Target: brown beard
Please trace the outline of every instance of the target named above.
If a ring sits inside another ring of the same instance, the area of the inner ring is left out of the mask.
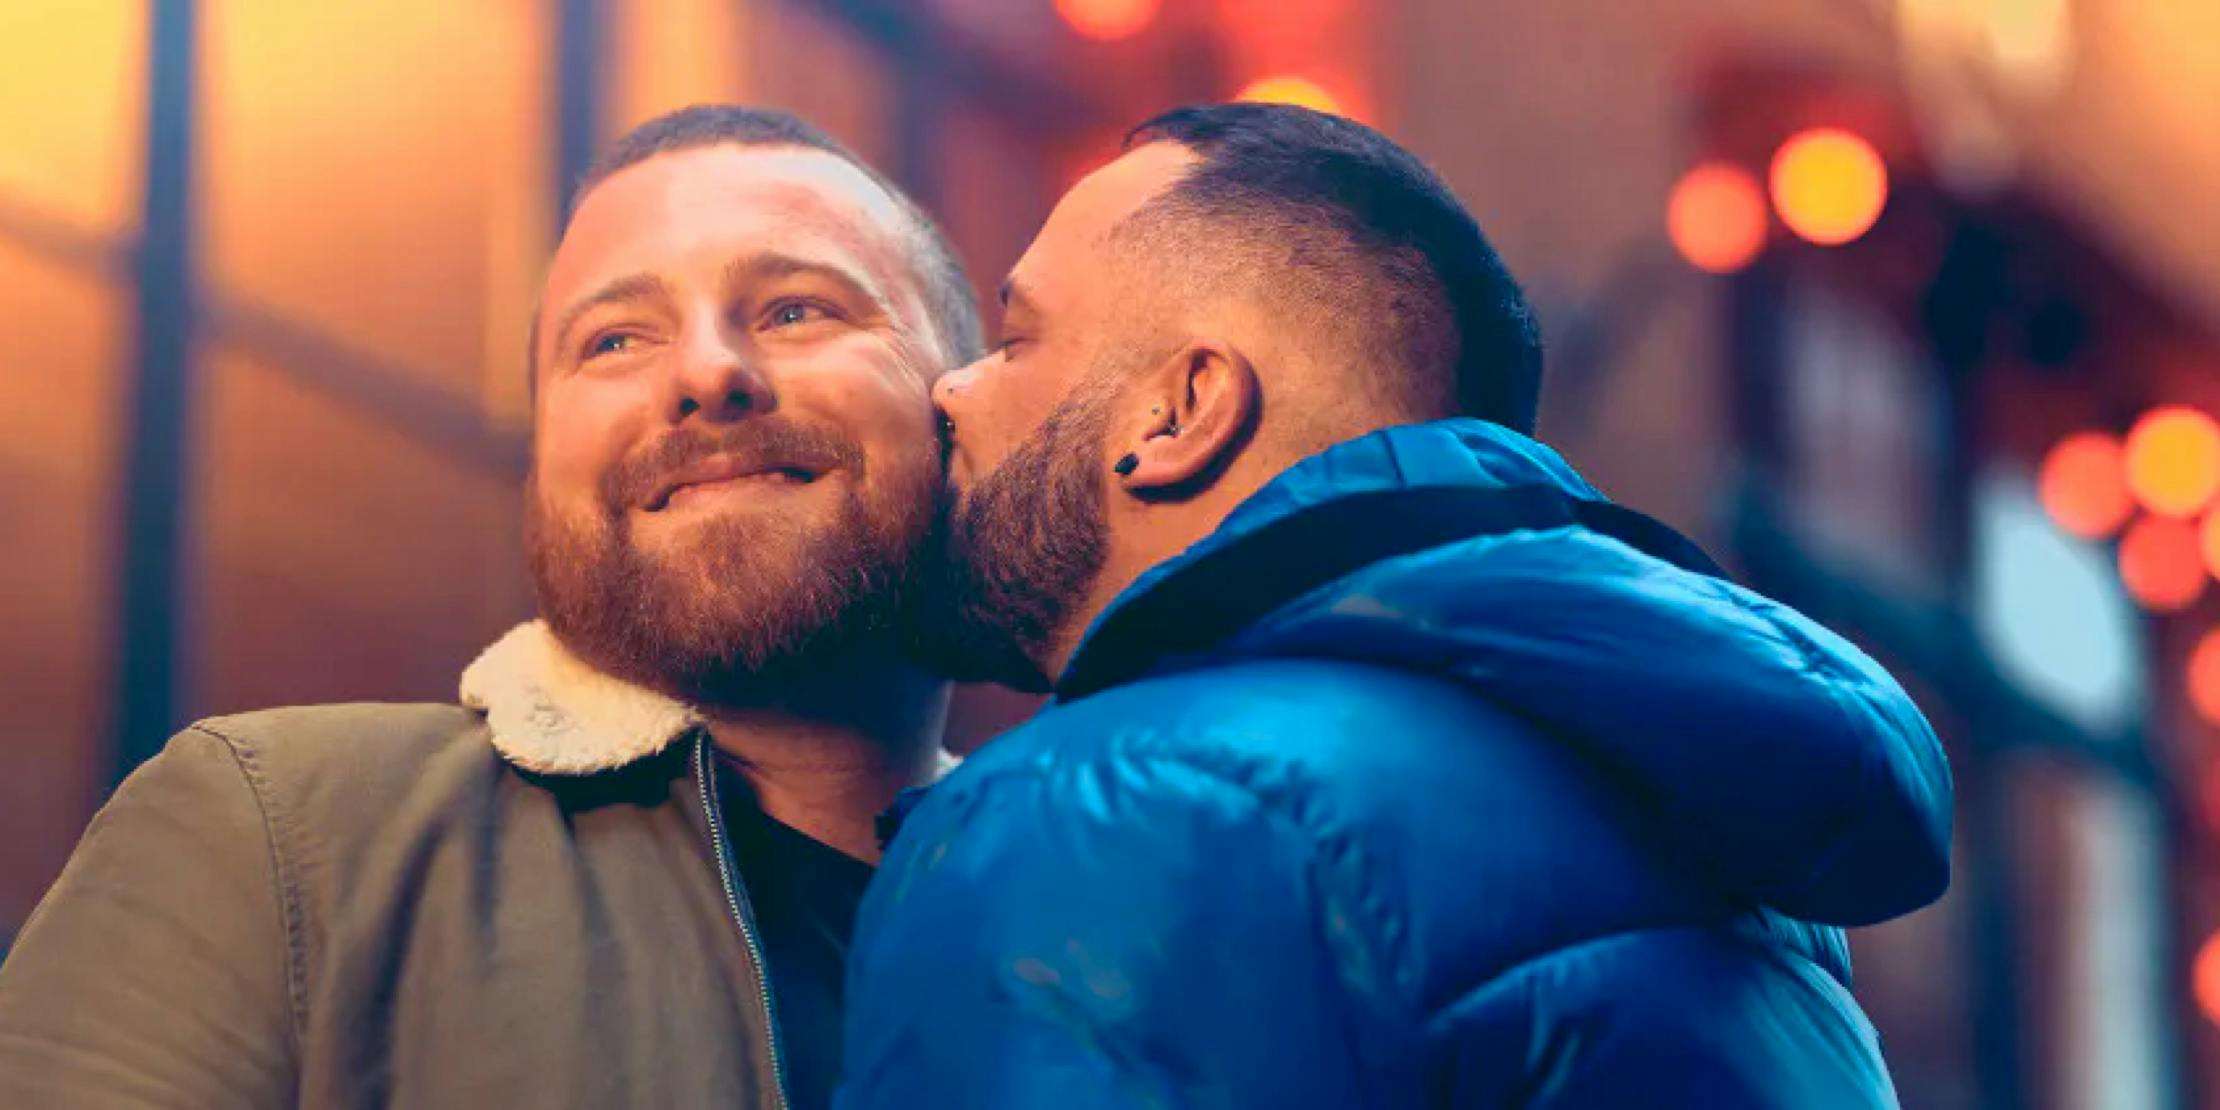
[[[1104,485],[1097,466],[1107,432],[1112,396],[1101,389],[1083,387],[1058,405],[1041,427],[967,493],[951,499],[941,559],[925,602],[929,612],[917,630],[922,652],[935,668],[956,679],[996,682],[1022,691],[1046,692],[1053,682],[1039,661],[1063,634],[1100,575],[1108,548]]]
[[[912,560],[926,545],[936,510],[931,467],[919,466],[920,489],[887,491],[890,503],[876,508],[866,503],[863,451],[853,441],[767,416],[711,434],[674,432],[605,473],[596,492],[598,513],[587,519],[552,508],[531,477],[525,491],[524,538],[528,565],[541,615],[566,646],[599,669],[691,704],[724,709],[776,704],[855,657],[892,650],[913,578]],[[649,502],[673,470],[712,455],[728,455],[756,465],[798,467],[819,475],[838,467],[849,483],[830,523],[818,526],[757,515],[700,520],[666,553],[652,554],[637,547],[631,535],[632,511]]]

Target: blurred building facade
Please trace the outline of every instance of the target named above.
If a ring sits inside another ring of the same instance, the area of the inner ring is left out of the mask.
[[[0,8],[0,455],[7,613],[0,634],[0,939],[21,922],[118,776],[198,716],[304,701],[450,698],[461,665],[531,606],[516,549],[517,485],[530,426],[520,353],[568,186],[599,143],[652,114],[698,100],[746,100],[808,115],[905,183],[947,226],[980,283],[992,286],[1063,189],[1149,113],[1279,76],[1396,136],[1442,169],[1531,289],[1555,351],[1543,433],[1613,495],[1699,535],[1750,579],[1858,638],[1902,675],[1945,731],[1962,784],[1959,884],[1936,909],[1856,936],[1860,983],[1910,1107],[2220,1107],[2220,1039],[2199,1006],[2200,947],[2214,926],[2203,722],[2188,674],[2209,596],[2144,614],[2118,582],[2111,536],[2065,536],[2045,512],[2045,453],[2075,431],[2124,432],[2155,405],[2219,412],[2220,210],[2203,199],[2220,177],[2220,8],[2034,0],[1554,0],[1546,5],[1420,0],[352,0],[20,0]],[[1842,249],[1815,248],[1776,226],[1724,277],[1689,267],[1667,238],[1668,199],[1693,165],[1741,165],[1761,181],[1781,139],[1816,125],[1864,135],[1887,161],[1890,194],[1873,230]],[[1020,698],[969,691],[953,728],[972,743],[1027,709]]]

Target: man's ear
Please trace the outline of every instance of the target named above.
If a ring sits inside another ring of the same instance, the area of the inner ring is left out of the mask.
[[[1178,497],[1201,489],[1238,455],[1252,433],[1260,405],[1259,383],[1252,362],[1235,346],[1213,338],[1188,342],[1143,379],[1148,385],[1142,392],[1151,406],[1124,444],[1128,452],[1115,466],[1117,484],[1139,497]]]

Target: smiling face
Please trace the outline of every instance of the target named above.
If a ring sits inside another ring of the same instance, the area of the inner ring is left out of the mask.
[[[930,530],[941,478],[929,386],[940,367],[915,254],[915,228],[887,193],[853,165],[820,150],[726,144],[657,154],[598,183],[581,201],[550,268],[535,345],[535,440],[525,510],[528,554],[543,617],[571,649],[608,671],[699,704],[756,702],[786,676],[831,654],[889,642],[910,565]]]

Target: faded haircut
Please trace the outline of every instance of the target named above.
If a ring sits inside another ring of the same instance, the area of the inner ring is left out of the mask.
[[[1532,434],[1543,368],[1538,331],[1526,299],[1473,218],[1444,182],[1417,157],[1370,127],[1340,117],[1280,104],[1237,103],[1175,109],[1139,125],[1126,138],[1127,149],[1165,140],[1187,148],[1199,160],[1184,176],[1124,220],[1115,234],[1180,250],[1187,269],[1236,273],[1259,290],[1274,309],[1329,333],[1373,376],[1361,383],[1372,397],[1418,419],[1459,413]]]

